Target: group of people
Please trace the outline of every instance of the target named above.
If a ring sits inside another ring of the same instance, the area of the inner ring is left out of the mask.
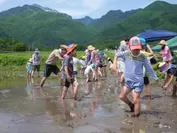
[[[120,42],[120,46],[118,50],[117,50],[115,54],[114,61],[111,60],[111,58],[107,57],[103,51],[100,52],[91,45],[89,45],[85,51],[85,55],[79,58],[80,59],[76,58],[77,52],[77,44],[71,44],[67,46],[65,45],[60,45],[60,49],[55,49],[49,56],[45,63],[44,75],[40,83],[40,85],[42,88],[46,80],[52,72],[56,75],[58,75],[59,80],[61,84],[62,90],[62,94],[61,98],[64,99],[71,84],[73,88],[73,96],[74,100],[77,100],[77,96],[79,84],[77,79],[78,69],[78,64],[80,64],[82,73],[85,77],[88,84],[91,80],[98,81],[100,76],[107,76],[107,70],[106,68],[108,64],[111,71],[117,71],[120,75],[120,84],[124,86],[120,94],[120,99],[126,103],[130,107],[130,111],[134,113],[133,117],[140,117],[140,96],[145,85],[147,92],[147,96],[149,97],[151,96],[150,89],[150,84],[148,76],[150,75],[154,80],[158,81],[158,78],[156,74],[151,65],[157,63],[153,52],[150,46],[146,42],[145,38],[140,38],[135,36],[130,39],[127,39]],[[166,72],[165,81],[162,88],[167,89],[177,75],[177,69],[176,65],[171,64],[173,58],[171,54],[170,50],[164,40],[160,41],[160,45],[162,45],[162,49],[159,54],[163,57],[163,62],[159,66],[160,72]],[[173,86],[173,95],[176,95],[177,85],[177,81]],[[31,58],[26,66],[33,65],[34,58]],[[61,69],[58,68],[56,64],[59,59],[62,63]],[[130,101],[127,96],[132,91],[133,102]],[[33,69],[29,69],[29,67],[27,67],[27,71],[35,71],[35,69],[39,70],[38,66],[33,67]],[[34,52],[39,54],[38,50]]]
[[[44,74],[42,79],[40,83],[40,85],[42,88],[47,78],[53,73],[58,76],[58,78],[61,84],[63,90],[62,95],[62,99],[65,99],[65,97],[67,93],[68,88],[72,85],[74,92],[73,90],[74,95],[73,93],[74,100],[77,100],[77,96],[79,84],[77,78],[78,73],[79,73],[78,69],[78,65],[81,65],[81,69],[82,73],[85,77],[87,83],[91,81],[91,80],[96,81],[98,81],[99,76],[107,75],[106,72],[106,55],[102,51],[100,52],[93,47],[92,45],[88,46],[88,47],[85,52],[85,55],[79,58],[80,59],[76,58],[77,50],[77,45],[75,44],[71,44],[67,46],[65,45],[60,45],[60,49],[56,49],[52,51],[50,55],[48,57],[45,63]],[[36,63],[33,63],[37,60],[35,55],[39,55],[39,50],[35,50],[33,55],[28,62],[27,65],[28,78],[34,77],[33,76],[34,72],[36,68],[39,73],[41,61],[41,56],[36,67]],[[59,61],[63,62],[62,63],[60,70],[57,65],[58,60]]]

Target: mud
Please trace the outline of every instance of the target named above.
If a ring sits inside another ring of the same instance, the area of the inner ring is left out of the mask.
[[[0,133],[83,133],[153,133],[177,133],[177,97],[171,97],[171,89],[165,91],[161,89],[159,84],[153,83],[151,90],[152,96],[150,100],[145,95],[145,90],[141,97],[142,115],[138,118],[131,118],[131,113],[124,112],[129,108],[119,100],[119,94],[121,87],[117,82],[118,78],[110,74],[107,78],[103,78],[99,81],[86,84],[84,80],[79,80],[80,84],[79,93],[77,102],[74,102],[72,95],[72,91],[71,87],[65,100],[60,101],[61,90],[56,76],[48,79],[43,89],[42,90],[39,86],[40,79],[36,78],[34,79],[34,83],[27,82],[25,78],[9,81],[4,81],[0,83]]]

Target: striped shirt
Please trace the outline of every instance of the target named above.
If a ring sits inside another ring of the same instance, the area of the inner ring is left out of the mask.
[[[158,76],[157,78],[155,71],[152,68],[146,56],[142,53],[141,52],[138,56],[134,56],[131,52],[132,51],[129,50],[125,51],[116,53],[117,58],[118,57],[122,57],[125,61],[125,79],[126,83],[128,81],[134,83],[138,86],[140,86],[144,85],[143,70],[143,66],[145,67],[147,71],[151,76],[154,80],[158,80]]]

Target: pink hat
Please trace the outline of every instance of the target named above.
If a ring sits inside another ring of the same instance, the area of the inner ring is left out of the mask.
[[[129,42],[129,44],[130,50],[134,50],[137,49],[141,50],[142,48],[141,42],[139,38],[135,36],[136,37],[132,37]]]

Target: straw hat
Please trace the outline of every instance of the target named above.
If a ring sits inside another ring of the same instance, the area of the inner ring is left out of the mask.
[[[166,41],[165,40],[161,40],[159,44],[162,45],[167,45]]]
[[[91,45],[89,45],[87,49],[90,50],[96,50],[94,49],[96,48]]]
[[[31,59],[30,57],[29,62],[33,62],[32,57]]]
[[[76,44],[70,44],[69,46],[68,44],[67,50],[67,54],[68,54],[74,50],[77,46]]]
[[[67,46],[65,45],[60,45],[60,49],[61,48],[67,49]]]
[[[125,40],[123,40],[120,42],[120,46],[122,44],[126,44]]]
[[[160,72],[165,72],[171,68],[171,64],[165,63],[167,62],[163,62],[159,64]]]

